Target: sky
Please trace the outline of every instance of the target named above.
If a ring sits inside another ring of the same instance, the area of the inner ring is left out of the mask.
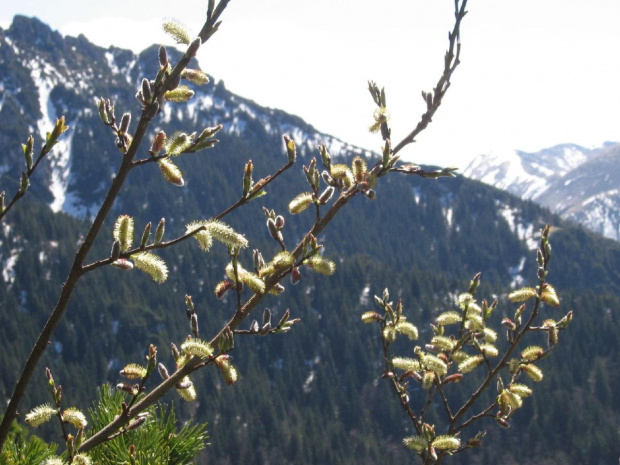
[[[454,0],[231,0],[218,33],[197,54],[203,70],[225,82],[227,89],[267,107],[279,108],[299,116],[319,130],[370,150],[381,150],[380,136],[368,132],[375,106],[366,87],[369,79],[385,87],[393,141],[398,142],[412,130],[425,108],[420,92],[432,90],[441,73],[453,19]],[[428,129],[401,153],[408,161],[463,168],[478,154],[519,150],[533,152],[562,143],[573,143],[588,147],[600,146],[604,141],[620,141],[620,27],[620,2],[616,0],[470,0],[461,31],[461,61],[443,103]],[[196,34],[205,19],[207,0],[102,0],[95,2],[80,0],[25,0],[5,3],[0,11],[0,26],[7,27],[15,14],[35,16],[65,35],[83,34],[100,46],[114,45],[139,51],[153,43],[174,44],[160,29],[163,18],[177,18]]]

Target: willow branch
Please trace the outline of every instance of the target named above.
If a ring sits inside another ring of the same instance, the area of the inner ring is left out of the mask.
[[[138,253],[152,250],[165,249],[185,241],[207,228],[203,227],[197,228],[174,239],[156,244],[145,245],[144,247],[138,247],[121,253],[119,257],[114,259],[110,257],[91,263],[82,267],[84,273],[92,271],[103,266],[110,265],[119,258],[131,258],[131,255]],[[251,195],[241,198],[236,202],[225,210],[212,218],[215,220],[220,220],[236,209],[248,203],[252,200]],[[289,162],[277,171],[274,175],[265,177],[263,182],[257,190],[261,190],[272,182],[285,171],[293,165],[293,162]]]
[[[123,185],[132,166],[133,160],[150,124],[149,114],[153,114],[153,103],[144,108],[139,122],[131,143],[123,157],[121,164],[104,200],[84,240],[77,251],[72,265],[57,302],[32,349],[17,382],[0,424],[0,451],[4,446],[12,423],[17,416],[17,410],[36,367],[44,352],[55,330],[64,314],[79,280],[84,274],[83,265]],[[168,79],[155,90],[155,96],[160,95],[166,91],[189,63],[191,56],[186,53],[173,69]],[[202,29],[207,31],[208,35],[202,38],[203,43],[214,31],[214,25],[209,26],[209,20]],[[229,0],[221,0],[218,6],[218,17],[223,11]]]
[[[450,80],[455,70],[460,62],[460,26],[462,20],[467,13],[465,9],[467,4],[467,0],[463,0],[459,8],[458,1],[455,1],[455,23],[452,31],[449,35],[449,47],[444,59],[444,68],[442,74],[434,88],[432,96],[423,93],[427,102],[427,110],[422,116],[414,130],[392,149],[394,155],[407,145],[414,142],[416,137],[428,126],[442,102],[444,96],[450,86]]]
[[[103,428],[89,439],[83,442],[79,449],[83,453],[104,442],[132,419],[155,403],[174,387],[183,378],[204,365],[204,360],[194,357],[180,369],[172,374],[122,415]],[[245,303],[209,342],[212,347],[217,347],[220,339],[225,331],[229,330],[234,331],[262,301],[271,289],[290,271],[282,270],[272,275],[266,280],[265,293],[261,294],[255,293]],[[335,216],[359,191],[354,187],[343,193],[332,205],[323,218],[315,222],[304,238],[300,241],[292,252],[296,259],[301,257],[305,242],[312,236],[316,236],[322,232]]]

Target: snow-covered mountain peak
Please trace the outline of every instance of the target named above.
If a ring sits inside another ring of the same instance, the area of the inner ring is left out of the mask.
[[[620,145],[608,142],[601,147],[588,149],[574,144],[562,144],[533,153],[518,151],[509,151],[480,155],[464,170],[464,175],[510,192],[523,198],[536,201],[565,217],[608,237],[620,240]]]

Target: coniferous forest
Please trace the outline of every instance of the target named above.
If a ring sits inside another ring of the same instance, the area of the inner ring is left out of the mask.
[[[158,409],[172,402],[180,422],[206,423],[209,444],[196,459],[199,464],[352,464],[413,463],[415,453],[401,444],[404,437],[415,434],[384,375],[380,332],[360,320],[363,313],[375,309],[375,298],[388,288],[393,299],[401,298],[407,317],[427,338],[430,326],[440,313],[457,309],[457,296],[467,291],[475,274],[482,272],[477,297],[500,302],[491,318],[496,327],[515,310],[506,296],[518,286],[536,286],[539,231],[549,224],[553,253],[548,275],[562,301],[559,309],[543,306],[544,318],[559,319],[572,309],[573,321],[560,337],[558,349],[539,363],[545,377],[511,418],[510,429],[500,428],[491,418],[473,427],[488,430],[481,446],[445,459],[454,464],[614,464],[620,455],[620,282],[620,245],[563,221],[537,205],[463,177],[434,179],[389,175],[376,184],[374,199],[356,196],[319,236],[324,255],[338,266],[332,277],[302,269],[301,281],[277,296],[267,296],[259,308],[269,308],[275,322],[287,311],[300,320],[284,335],[237,335],[231,357],[240,379],[229,387],[216,369],[203,369],[192,376],[198,399],[186,403],[175,392],[167,395]],[[68,403],[88,412],[101,384],[122,382],[119,372],[128,363],[143,363],[151,343],[159,348],[158,361],[174,366],[170,342],[180,343],[189,335],[185,296],[191,294],[203,338],[209,340],[236,311],[236,296],[230,292],[218,300],[213,288],[226,277],[224,267],[230,260],[228,248],[216,245],[205,255],[192,240],[158,252],[170,270],[168,281],[157,285],[147,274],[105,266],[83,277],[43,356],[20,407],[21,421],[28,408],[51,401],[44,369],[49,366]],[[140,107],[134,95],[143,73],[154,76],[159,68],[157,46],[144,51],[127,71],[128,79],[95,77],[88,92],[75,92],[70,86],[54,85],[49,102],[72,128],[71,175],[67,189],[83,208],[80,216],[50,210],[49,165],[34,176],[26,196],[1,220],[0,249],[3,270],[0,282],[0,396],[9,399],[22,365],[54,305],[80,243],[121,157],[108,128],[102,125],[92,96],[115,97],[120,113]],[[218,103],[190,121],[197,129],[222,123],[216,146],[205,153],[174,158],[186,181],[183,188],[164,181],[155,162],[132,170],[91,252],[91,260],[109,257],[117,215],[131,214],[139,237],[145,224],[166,218],[166,234],[185,233],[185,225],[195,219],[212,218],[239,198],[248,161],[253,160],[255,181],[277,171],[288,159],[282,137],[293,127],[299,130],[297,165],[267,187],[268,194],[229,214],[225,221],[267,257],[281,251],[265,224],[265,208],[285,215],[284,240],[289,247],[301,240],[314,221],[313,214],[289,215],[289,203],[309,181],[300,166],[322,158],[314,140],[325,136],[294,116],[261,107],[230,92],[214,79],[201,91]],[[105,76],[103,50],[83,38],[64,38],[35,19],[17,17],[10,29],[0,32],[0,71],[5,99],[0,109],[1,189],[12,192],[19,187],[23,158],[20,146],[41,116],[36,87],[17,49],[47,57],[47,61]],[[190,115],[181,109],[177,115],[153,123],[170,134],[186,129]],[[48,423],[30,432],[64,447],[56,424]],[[475,372],[452,390],[456,403],[476,386]],[[233,109],[245,104],[267,116],[236,121]],[[340,153],[332,153],[332,163],[350,163],[360,152],[348,146]],[[411,357],[418,342],[398,341],[398,352]],[[408,394],[414,401],[424,395],[419,383],[410,382]],[[131,62],[130,52],[116,50],[115,57]],[[429,418],[439,415],[440,405],[429,405]],[[371,166],[381,155],[363,154]],[[149,378],[147,391],[161,381]],[[239,329],[250,329],[251,317]],[[4,47],[7,37],[16,48]],[[181,58],[170,50],[171,61]]]

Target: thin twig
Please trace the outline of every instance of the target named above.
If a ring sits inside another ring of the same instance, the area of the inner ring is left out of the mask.
[[[414,130],[395,146],[392,153],[395,155],[403,148],[407,145],[414,142],[416,137],[428,126],[441,103],[445,94],[450,86],[450,80],[455,70],[459,64],[460,52],[461,48],[460,41],[460,26],[462,20],[467,13],[465,9],[467,4],[467,0],[463,0],[459,8],[458,1],[455,1],[455,23],[452,31],[449,35],[449,47],[444,60],[444,69],[433,91],[432,100],[427,105],[427,110],[422,116]]]

